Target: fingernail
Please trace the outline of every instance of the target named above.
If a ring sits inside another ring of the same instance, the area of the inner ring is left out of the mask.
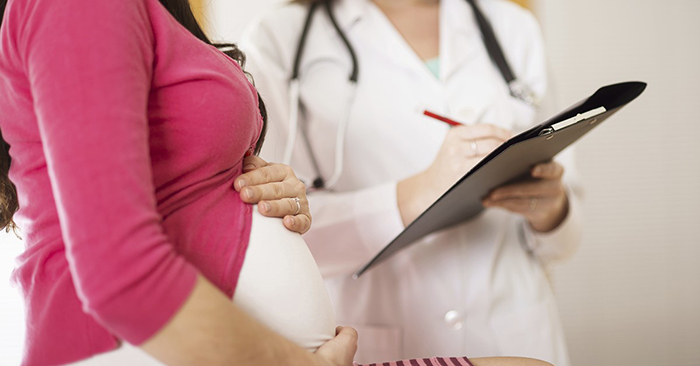
[[[542,173],[542,168],[538,167],[536,167],[533,171],[533,176],[540,176]]]
[[[252,164],[248,164],[244,166],[243,170],[246,171],[253,170],[255,167],[256,166]]]
[[[239,188],[241,188],[241,189],[247,185],[246,181],[244,180],[239,180],[238,183]]]
[[[264,210],[267,212],[269,212],[271,210],[271,206],[268,202],[264,202],[263,205]]]
[[[246,198],[251,199],[253,198],[253,191],[251,189],[247,189],[244,194],[245,194]]]
[[[252,149],[248,149],[245,154],[245,157],[248,157],[252,155],[253,154],[253,150]]]
[[[290,225],[293,226],[295,225],[295,221],[294,217],[290,216],[289,219]]]

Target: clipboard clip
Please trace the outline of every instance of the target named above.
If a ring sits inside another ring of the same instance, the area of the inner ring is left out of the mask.
[[[563,121],[554,124],[541,130],[539,136],[552,135],[553,133],[575,124],[591,118],[599,116],[607,111],[605,107],[601,107],[582,113],[580,113],[573,117]],[[554,137],[551,136],[547,139]],[[598,120],[596,119],[593,123]]]

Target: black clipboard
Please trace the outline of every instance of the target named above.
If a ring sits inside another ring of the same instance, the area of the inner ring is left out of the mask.
[[[532,166],[551,159],[560,152],[586,134],[640,95],[646,89],[646,82],[627,82],[602,87],[591,96],[540,124],[511,138],[485,157],[407,227],[372,259],[354,274],[354,279],[424,236],[465,221],[479,214],[483,209],[482,200],[492,189],[527,176]]]

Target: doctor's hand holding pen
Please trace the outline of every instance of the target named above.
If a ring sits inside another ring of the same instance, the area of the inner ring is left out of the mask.
[[[424,211],[459,179],[488,154],[514,135],[512,131],[491,124],[479,124],[467,126],[427,111],[425,115],[438,119],[453,126],[448,133],[433,163],[425,170],[398,183],[397,188],[397,200],[404,225],[408,225]],[[523,180],[496,188],[483,201],[483,205],[488,208],[500,208],[523,216],[536,232],[548,232],[554,230],[565,218],[568,212],[568,199],[562,181],[564,169],[560,164],[551,161],[534,166],[531,170],[531,176]]]

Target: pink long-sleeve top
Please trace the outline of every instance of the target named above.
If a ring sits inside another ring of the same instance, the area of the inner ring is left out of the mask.
[[[16,184],[21,208],[15,217],[27,247],[13,275],[25,295],[27,308],[27,347],[24,365],[62,364],[114,349],[119,338],[138,345],[156,333],[178,311],[192,290],[199,272],[229,295],[233,294],[247,246],[252,210],[230,186],[241,172],[244,153],[256,144],[262,125],[256,92],[237,63],[212,47],[198,40],[176,21],[157,0],[9,0],[0,34],[0,129],[11,150],[10,179]]]

